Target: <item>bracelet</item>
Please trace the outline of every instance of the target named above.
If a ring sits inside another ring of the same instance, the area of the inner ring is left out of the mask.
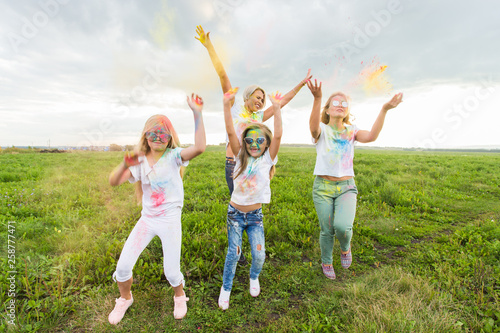
[[[296,96],[297,92],[295,90],[295,88],[292,88],[292,90]]]

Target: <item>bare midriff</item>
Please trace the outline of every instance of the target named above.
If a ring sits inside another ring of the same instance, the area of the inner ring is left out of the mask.
[[[234,155],[231,149],[229,144],[228,143],[226,150],[226,157],[233,157],[234,159]]]
[[[347,180],[353,178],[352,176],[335,177],[331,176],[323,175],[319,175],[317,176],[327,180],[332,181],[342,181]]]
[[[239,205],[231,201],[230,200],[230,204],[235,208],[242,212],[249,212],[255,210],[256,210],[262,207],[262,204],[260,203],[255,204],[251,205]]]

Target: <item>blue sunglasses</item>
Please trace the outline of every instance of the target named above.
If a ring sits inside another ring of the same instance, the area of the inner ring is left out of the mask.
[[[251,145],[254,141],[254,139],[249,137],[245,137],[244,140],[247,144]],[[263,137],[260,137],[255,140],[257,144],[262,144],[267,140]]]

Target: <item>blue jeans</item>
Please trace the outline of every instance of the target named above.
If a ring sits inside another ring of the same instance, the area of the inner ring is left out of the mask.
[[[231,196],[234,188],[233,181],[233,174],[236,162],[235,161],[233,157],[226,157],[225,172],[226,181],[229,191],[230,196]]]
[[[240,257],[243,231],[246,231],[251,248],[252,260],[250,271],[250,277],[253,281],[258,278],[263,266],[265,259],[265,245],[262,208],[245,213],[238,210],[231,205],[228,206],[227,221],[228,243],[228,248],[224,266],[223,281],[223,287],[225,291],[231,291],[238,261]]]

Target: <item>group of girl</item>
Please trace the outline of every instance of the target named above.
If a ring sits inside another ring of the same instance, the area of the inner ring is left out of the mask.
[[[244,89],[243,104],[235,99],[238,89],[232,85],[209,37],[199,25],[196,37],[207,50],[220,80],[223,92],[223,106],[227,137],[226,160],[226,180],[231,197],[228,207],[227,216],[228,245],[218,305],[223,310],[228,309],[233,280],[238,263],[242,257],[242,234],[246,231],[250,245],[252,258],[250,271],[249,292],[254,298],[260,294],[259,276],[265,260],[265,243],[262,208],[262,203],[269,203],[271,198],[270,181],[273,177],[282,135],[282,123],[281,108],[294,98],[303,85],[307,85],[314,98],[309,127],[317,152],[314,174],[313,199],[319,222],[322,271],[327,278],[335,279],[332,254],[335,236],[339,241],[341,250],[340,260],[342,268],[349,268],[352,258],[350,245],[356,206],[357,189],[354,180],[353,164],[354,142],[373,142],[381,131],[387,111],[397,106],[402,100],[402,93],[397,94],[388,102],[384,104],[370,131],[360,130],[350,122],[350,102],[348,96],[341,92],[332,93],[321,110],[321,83],[311,81],[310,70],[302,81],[284,95],[278,93],[267,95],[272,105],[263,112],[267,97],[263,88],[255,85]],[[139,256],[155,235],[159,236],[162,243],[165,276],[174,289],[174,319],[182,319],[187,313],[187,298],[183,289],[185,282],[180,269],[181,241],[181,211],[183,204],[183,191],[182,174],[189,161],[203,152],[206,146],[205,132],[202,115],[203,101],[198,95],[193,94],[186,100],[194,115],[195,125],[195,145],[181,149],[177,135],[169,119],[163,115],[155,115],[147,120],[135,152],[126,154],[123,160],[111,173],[109,181],[113,187],[126,182],[139,183],[142,196],[142,209],[141,216],[126,241],[113,276],[118,285],[120,296],[108,318],[111,324],[118,324],[133,301],[131,289],[132,281],[132,270]],[[274,116],[274,134],[262,123]]]

